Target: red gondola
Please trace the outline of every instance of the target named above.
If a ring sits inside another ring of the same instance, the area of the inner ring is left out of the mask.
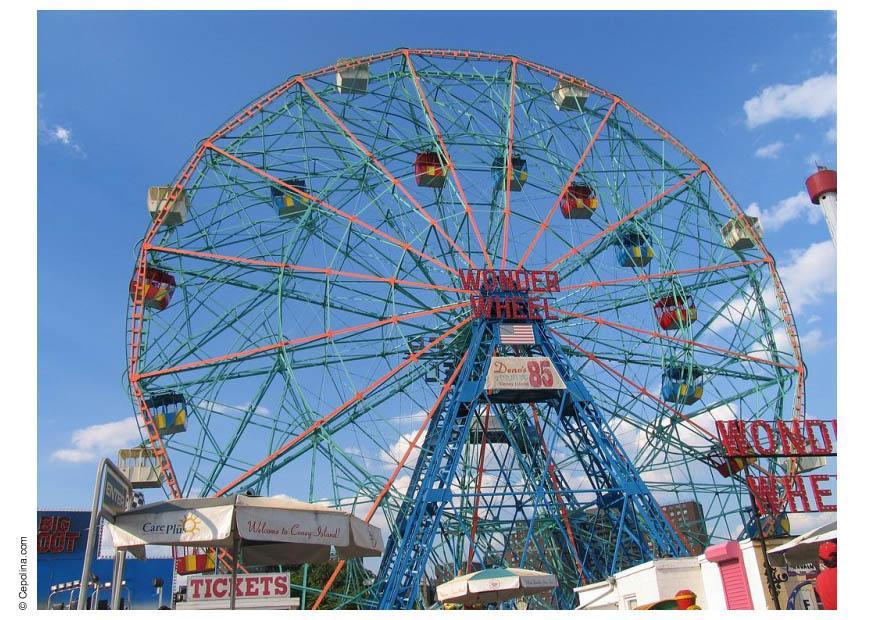
[[[743,470],[749,464],[753,463],[756,460],[752,458],[716,456],[712,459],[711,464],[718,472],[722,477],[727,478]]]
[[[151,267],[146,267],[145,280],[146,290],[144,298],[144,306],[160,311],[167,308],[171,300],[176,284],[174,276],[161,270]],[[131,297],[135,296],[136,278],[131,280],[129,289]]]
[[[561,204],[561,209],[563,216],[567,219],[590,219],[597,208],[598,203],[598,199],[592,187],[586,184],[573,183],[566,191],[563,196]]]
[[[682,327],[688,326],[697,320],[697,310],[694,302],[689,297],[682,295],[670,294],[658,300],[654,305],[654,311],[658,322],[661,328],[665,330],[676,330]]]
[[[434,188],[442,188],[445,182],[447,172],[437,152],[422,152],[417,154],[414,165],[415,180],[418,186]]]

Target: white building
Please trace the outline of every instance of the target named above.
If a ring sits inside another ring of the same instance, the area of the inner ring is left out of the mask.
[[[690,590],[696,594],[696,604],[703,609],[720,610],[750,609],[757,610],[774,609],[763,567],[762,549],[759,541],[743,540],[738,542],[732,541],[708,547],[704,554],[694,557],[657,559],[619,572],[610,579],[576,588],[579,610],[630,610],[642,605],[672,598],[681,590]],[[778,569],[787,579],[780,584],[779,602],[782,609],[786,608],[788,596],[796,586],[806,581],[806,576],[783,567]],[[788,539],[768,540],[768,547],[776,547]]]

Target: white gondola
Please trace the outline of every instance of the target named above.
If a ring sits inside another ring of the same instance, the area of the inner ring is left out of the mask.
[[[750,234],[751,229],[756,237],[762,237],[763,230],[758,218],[742,214],[735,218],[730,219],[721,229],[722,236],[726,247],[732,250],[739,250],[750,249],[755,246],[755,238]]]
[[[189,206],[189,199],[186,190],[183,189],[171,205],[169,212],[162,222],[163,226],[174,226],[183,224],[186,219]],[[171,186],[152,186],[148,188],[147,201],[147,208],[153,220],[156,218],[159,212],[165,205],[166,199],[171,190]]]
[[[562,111],[582,111],[589,96],[588,91],[574,84],[562,80],[558,80],[552,92],[552,98],[557,110]]]
[[[796,458],[796,473],[799,474],[806,473],[821,468],[827,464],[827,459],[823,456],[801,456]],[[789,459],[785,459],[785,470],[789,471],[790,467],[789,463]]]
[[[342,59],[338,61],[338,69],[336,73],[336,85],[339,93],[350,94],[361,94],[367,92],[369,77],[369,66],[367,63],[353,64],[355,60]]]
[[[138,448],[120,449],[118,453],[118,466],[128,479],[133,488],[158,488],[162,486],[162,477],[152,450],[145,447],[136,447]]]

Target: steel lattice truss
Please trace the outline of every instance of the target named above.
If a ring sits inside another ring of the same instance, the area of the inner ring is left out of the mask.
[[[771,256],[755,234],[752,249],[730,250],[720,228],[741,211],[708,167],[664,130],[619,98],[583,81],[515,57],[439,50],[401,50],[359,59],[369,67],[366,93],[338,92],[335,66],[291,78],[238,113],[197,147],[141,243],[130,315],[129,375],[136,409],[171,496],[193,496],[243,492],[283,494],[353,510],[392,533],[417,466],[430,421],[452,390],[476,328],[458,270],[468,268],[557,270],[562,288],[551,300],[559,318],[545,323],[546,332],[585,387],[659,505],[695,499],[702,505],[708,543],[737,536],[748,500],[743,482],[720,474],[707,459],[715,445],[715,420],[801,417],[804,409],[804,368],[793,318]],[[450,509],[439,525],[440,540],[463,539],[459,544],[434,543],[425,570],[430,577],[496,561],[555,571],[566,588],[586,579],[569,550],[569,505],[579,506],[578,524],[607,547],[616,532],[585,515],[594,492],[557,408],[535,403],[491,408],[508,431],[502,441],[466,441],[459,454]],[[304,589],[304,604],[330,607],[374,604],[373,566],[350,562],[345,592]],[[148,399],[163,392],[183,395],[188,415],[187,431],[161,437]],[[694,403],[668,402],[660,391],[668,371],[676,367],[699,369],[704,395]],[[695,299],[698,320],[670,331],[658,326],[653,305],[670,293]],[[572,183],[587,183],[600,201],[591,219],[565,219],[559,201]],[[174,275],[176,291],[163,311],[146,305],[147,267]],[[424,152],[438,153],[447,173],[442,188],[421,187],[414,181],[414,158]],[[618,248],[629,231],[645,236],[654,258],[645,266],[621,266]],[[558,110],[551,95],[558,79],[589,93],[582,109]],[[171,204],[184,190],[191,205],[183,225],[163,226]],[[278,194],[291,196],[307,210],[281,218],[274,201]],[[512,158],[525,158],[528,176],[521,191],[512,191]],[[561,488],[564,501],[543,499],[545,490]],[[761,459],[758,466],[774,471],[786,465]],[[470,417],[488,415],[483,404]]]

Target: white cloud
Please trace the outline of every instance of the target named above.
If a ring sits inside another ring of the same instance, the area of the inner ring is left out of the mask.
[[[806,163],[809,168],[813,169],[823,164],[824,159],[819,153],[813,152],[815,153],[810,153],[806,159]]]
[[[380,460],[389,467],[394,468],[400,461],[413,441],[418,431],[410,431],[412,432],[402,434],[395,443],[389,447],[388,451],[382,451],[379,455]],[[407,467],[413,467],[417,461],[425,433],[422,433],[419,438],[405,463]]]
[[[830,240],[814,243],[804,250],[792,250],[789,263],[778,265],[778,271],[794,312],[800,312],[806,307],[820,303],[826,295],[835,295],[837,286],[836,275],[836,249]]]
[[[61,142],[64,144],[70,144],[71,140],[71,131],[68,129],[60,126],[56,126],[53,130],[50,131],[50,135],[53,139]]]
[[[55,123],[50,123],[46,120],[44,111],[45,93],[38,93],[38,139],[40,144],[59,144],[70,149],[76,154],[82,157],[86,156],[84,151],[78,142],[73,139],[73,132],[71,128]]]
[[[803,190],[792,196],[783,199],[771,207],[763,209],[755,201],[746,210],[748,214],[759,218],[764,230],[777,230],[781,228],[787,223],[796,219],[803,215],[807,217],[809,223],[816,223],[821,217],[820,210],[812,204],[807,193]]]
[[[826,132],[825,137],[826,141],[833,144],[837,143],[837,128],[833,127]]]
[[[399,494],[405,494],[409,487],[411,480],[411,476],[406,474],[404,475],[400,475],[397,477],[395,479],[392,486]]]
[[[667,433],[674,437],[680,442],[687,446],[703,449],[710,447],[713,439],[706,434],[716,435],[716,421],[733,419],[737,417],[735,408],[730,402],[716,407],[690,421],[662,418],[654,424],[662,428],[662,432],[653,432],[657,436],[663,436]]]
[[[52,453],[51,459],[71,463],[80,463],[91,462],[99,457],[111,455],[120,448],[140,439],[139,428],[135,417],[131,416],[117,421],[94,425],[74,431],[71,438],[72,447],[57,450]]]
[[[238,417],[250,411],[252,402],[237,405],[227,405],[213,401],[201,400],[196,405],[201,409],[229,417]],[[259,405],[254,408],[254,414],[266,416],[270,416],[270,410],[266,407]]]
[[[280,493],[282,494],[277,494],[269,496],[271,499],[275,499],[287,501],[301,502],[306,501],[299,498]]]
[[[804,354],[813,354],[834,342],[834,340],[826,338],[821,329],[813,329],[801,336],[801,342]]]
[[[823,526],[836,520],[836,512],[821,512],[819,513],[789,513],[790,528],[792,535],[801,535],[817,527]],[[827,498],[827,503],[831,503],[834,498]]]
[[[674,479],[671,470],[666,467],[658,469],[652,469],[641,472],[640,475],[642,481],[649,485],[663,483],[671,483]]]
[[[792,354],[793,350],[789,337],[786,330],[782,324],[780,327],[776,327],[773,334],[776,350],[789,354]],[[765,340],[762,345],[766,347]]]
[[[93,461],[96,455],[92,452],[75,449],[60,449],[53,452],[51,459],[72,463],[84,463]]]
[[[794,85],[778,84],[767,86],[759,94],[744,102],[743,106],[748,127],[753,128],[778,119],[793,118],[818,119],[836,112],[837,106],[836,102],[837,82],[835,74],[824,74]]]
[[[715,333],[719,333],[728,328],[736,327],[749,320],[756,307],[757,301],[753,294],[753,291],[746,289],[730,301],[711,322],[710,330]],[[765,297],[767,304],[769,301],[769,297]]]
[[[621,444],[623,448],[632,459],[636,457],[638,453],[647,443],[647,431],[634,425],[622,417],[616,417],[611,423],[612,430],[615,436]]]
[[[801,346],[804,355],[811,355],[835,343],[835,338],[829,338],[819,329],[813,329],[800,335]],[[783,327],[776,328],[773,334],[775,342],[776,349],[785,353],[791,354],[793,350],[789,338],[785,329]],[[797,304],[793,304],[793,300],[791,299],[795,311],[797,308]]]
[[[755,157],[776,159],[778,157],[778,153],[783,149],[784,143],[780,141],[777,141],[759,148],[755,152]]]
[[[60,144],[70,149],[78,155],[85,157],[85,152],[77,141],[74,140],[72,129],[57,124],[50,126],[40,119],[39,124],[39,136],[41,144]]]

